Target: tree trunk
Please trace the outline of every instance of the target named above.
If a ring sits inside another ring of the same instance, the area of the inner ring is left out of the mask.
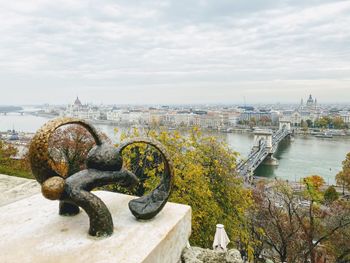
[[[313,240],[309,240],[309,251],[310,261],[311,263],[315,263],[316,262],[315,258],[315,254],[314,247],[312,241]]]

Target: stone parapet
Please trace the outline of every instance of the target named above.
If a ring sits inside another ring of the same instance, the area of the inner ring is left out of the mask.
[[[58,215],[58,202],[44,199],[41,194],[31,196],[21,200],[0,207],[0,228],[1,238],[0,242],[1,262],[7,263],[18,262],[24,263],[29,262],[41,263],[80,262],[101,262],[136,263],[140,262],[151,263],[176,263],[180,260],[181,254],[187,243],[191,230],[191,210],[189,206],[171,203],[167,203],[162,211],[154,219],[147,221],[139,221],[135,219],[128,209],[128,202],[136,197],[109,192],[98,191],[94,193],[105,202],[112,214],[114,225],[114,234],[107,238],[94,238],[88,235],[89,223],[87,214],[82,211],[77,215],[72,217],[63,217]]]

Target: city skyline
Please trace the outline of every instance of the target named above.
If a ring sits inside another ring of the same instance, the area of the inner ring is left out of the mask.
[[[274,103],[273,101],[269,102],[250,101],[245,97],[243,97],[241,102],[200,102],[178,103],[166,103],[162,101],[152,103],[148,102],[140,103],[129,103],[128,101],[124,101],[119,103],[113,102],[106,103],[105,101],[91,100],[85,100],[85,96],[79,96],[71,97],[67,100],[69,101],[50,103],[47,101],[36,103],[16,103],[8,104],[10,103],[0,104],[0,106],[4,107],[9,106],[35,106],[52,105],[65,107],[65,106],[74,104],[75,99],[80,99],[83,105],[109,105],[132,106],[174,106],[172,107],[181,106],[220,106],[271,106],[275,105],[276,106],[281,105],[288,106],[288,105],[297,107],[299,105],[305,105],[310,95],[314,99],[316,99],[316,104],[325,106],[336,105],[345,107],[346,106],[350,106],[350,100],[346,100],[342,102],[329,101],[323,102],[318,101],[318,97],[316,97],[310,94],[293,101],[283,101],[281,102],[277,100]]]
[[[127,1],[33,1],[0,2],[0,15],[5,22],[0,27],[1,38],[0,43],[0,105],[48,104],[68,104],[78,95],[85,102],[112,104],[221,104],[296,103],[312,93],[322,103],[349,103],[350,94],[350,1],[326,1],[322,0],[304,1],[218,1],[139,1],[131,3]]]

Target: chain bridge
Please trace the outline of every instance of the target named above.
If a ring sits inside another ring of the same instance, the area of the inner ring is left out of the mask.
[[[239,175],[245,178],[249,178],[253,171],[263,162],[269,164],[273,165],[277,165],[277,160],[272,157],[273,154],[276,150],[280,142],[285,138],[291,136],[292,132],[290,122],[286,121],[280,121],[279,125],[279,129],[275,132],[268,130],[256,130],[254,133],[254,144],[252,149],[247,158],[238,163],[236,168]]]

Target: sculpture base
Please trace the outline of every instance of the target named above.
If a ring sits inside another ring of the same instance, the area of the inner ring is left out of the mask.
[[[1,237],[0,242],[1,262],[43,262],[47,263],[54,262],[117,262],[134,263],[138,262],[153,263],[176,263],[180,260],[181,254],[187,243],[191,229],[191,210],[189,206],[171,203],[167,203],[163,210],[154,218],[148,221],[139,221],[134,218],[128,208],[128,202],[135,197],[111,192],[98,191],[94,193],[104,201],[112,214],[114,225],[114,234],[107,238],[95,238],[88,235],[89,221],[87,214],[82,210],[78,215],[71,217],[58,216],[58,201],[48,201],[40,194],[0,207],[0,229]]]
[[[39,184],[36,180],[21,178],[15,176],[11,176],[0,174],[0,207],[11,203],[28,197],[40,193],[41,188]]]

